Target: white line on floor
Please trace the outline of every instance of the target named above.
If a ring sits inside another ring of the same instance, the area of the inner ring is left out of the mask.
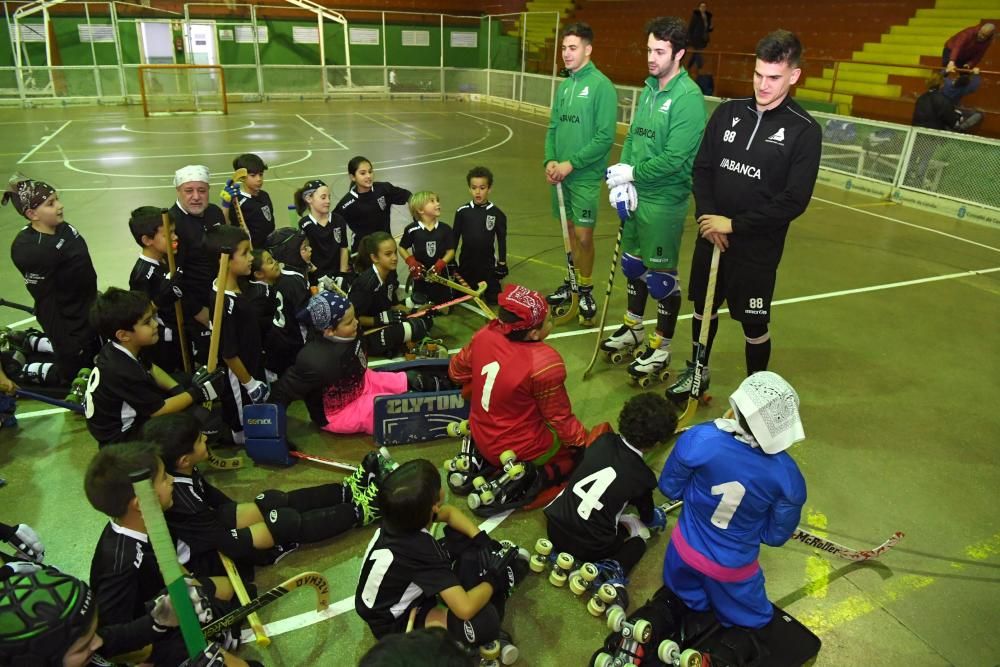
[[[26,154],[18,160],[17,164],[21,164],[33,155],[37,151],[69,125],[73,120],[68,120],[61,126],[51,134],[42,138],[42,140]]]
[[[321,128],[315,125],[297,113],[296,117],[323,136],[337,144],[342,149],[347,151],[348,147],[338,140],[326,132]]]

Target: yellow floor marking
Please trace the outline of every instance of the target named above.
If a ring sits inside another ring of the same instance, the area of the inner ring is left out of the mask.
[[[851,596],[826,610],[808,613],[797,613],[796,617],[807,627],[815,633],[821,635],[879,609],[885,605],[901,598],[913,591],[927,587],[935,581],[933,577],[908,575],[890,580],[881,591],[874,594],[859,594]]]
[[[977,560],[984,560],[1000,553],[1000,532],[988,539],[973,545],[966,547],[965,554],[970,558]]]
[[[566,272],[566,265],[559,265],[529,257],[520,256],[508,253],[508,258],[515,259],[548,267],[557,269]]]
[[[805,591],[806,595],[812,598],[822,599],[827,597],[830,575],[833,570],[833,565],[828,557],[823,555],[817,550],[811,555],[807,557],[805,573],[806,582]],[[807,509],[805,524],[810,526],[813,532],[822,537],[828,537],[824,529],[828,526],[828,518],[821,512]]]

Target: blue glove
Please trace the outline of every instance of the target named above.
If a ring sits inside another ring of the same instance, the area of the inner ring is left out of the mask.
[[[646,525],[650,530],[651,533],[659,533],[665,530],[667,521],[666,517],[666,513],[662,507],[655,506],[653,512],[653,518]]]
[[[252,403],[257,404],[265,403],[269,397],[270,393],[270,388],[268,383],[252,378],[242,385],[247,392]]]
[[[223,208],[229,208],[231,205],[233,200],[237,198],[240,192],[239,184],[234,182],[232,179],[228,179],[224,188],[220,192],[221,204]]]

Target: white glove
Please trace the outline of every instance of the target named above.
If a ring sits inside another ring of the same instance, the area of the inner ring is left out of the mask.
[[[318,279],[318,285],[321,291],[328,291],[342,294],[344,293],[343,286],[343,276],[323,276]]]
[[[173,628],[179,626],[179,619],[168,594],[163,594],[155,599],[150,614],[154,622],[154,629],[164,633],[168,628]],[[188,595],[192,604],[199,623],[204,624],[210,623],[213,619],[213,613],[207,597],[203,597],[200,587],[194,579],[186,578]]]
[[[26,524],[17,524],[14,535],[9,538],[8,543],[21,555],[28,559],[38,563],[44,562],[45,548],[38,535],[33,528]]]
[[[246,390],[253,404],[260,404],[266,402],[270,394],[270,387],[265,383],[252,377],[248,382],[243,384],[244,389]]]
[[[607,168],[606,173],[606,178],[607,186],[610,188],[632,182],[634,179],[632,166],[624,163],[619,163]]]
[[[636,210],[638,201],[636,189],[631,183],[613,186],[609,194],[609,200],[611,204],[616,210],[620,210],[622,204],[629,213]]]

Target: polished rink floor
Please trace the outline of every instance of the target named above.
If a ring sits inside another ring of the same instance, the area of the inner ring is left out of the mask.
[[[772,598],[819,634],[825,644],[816,665],[996,665],[1000,657],[994,622],[1000,606],[1000,521],[997,517],[998,466],[993,443],[1000,428],[997,314],[1000,310],[1000,230],[926,215],[892,204],[818,187],[808,212],[793,224],[779,274],[772,330],[774,349],[771,366],[799,389],[807,440],[793,449],[810,489],[802,524],[839,542],[868,549],[900,529],[908,534],[899,546],[872,564],[837,561],[801,544],[764,549],[761,559]],[[337,197],[347,189],[346,162],[360,153],[374,161],[377,179],[441,194],[445,222],[468,197],[464,173],[477,163],[491,167],[496,177],[492,199],[508,214],[510,279],[545,291],[560,281],[564,251],[540,168],[545,119],[486,105],[401,102],[235,105],[230,116],[143,118],[139,109],[116,107],[2,111],[0,121],[6,139],[0,157],[5,174],[18,170],[59,187],[70,220],[88,240],[102,286],[124,286],[138,250],[127,231],[128,212],[137,206],[173,203],[172,173],[183,164],[204,163],[212,169],[218,190],[238,152],[258,152],[270,165],[265,185],[279,210],[307,178],[324,177]],[[49,407],[22,400],[18,431],[0,430],[0,520],[33,524],[46,541],[48,561],[84,578],[104,519],[88,506],[82,492],[82,473],[95,448],[81,419],[67,414],[34,414]],[[324,615],[311,613],[310,593],[290,594],[261,613],[275,637],[271,648],[245,650],[270,665],[354,664],[373,639],[351,608],[360,559],[373,531],[369,527],[300,551],[257,575],[262,590],[301,570],[320,570],[331,580],[333,605]],[[521,650],[521,665],[582,665],[608,632],[573,595],[533,575],[513,594],[505,623]],[[549,340],[566,358],[574,409],[587,425],[614,418],[632,391],[624,370],[599,361],[591,380],[580,379],[597,334],[572,326],[557,330]],[[338,479],[340,473],[302,462],[289,470],[249,467],[236,472],[207,471],[210,479],[240,501],[266,487],[290,488]],[[706,419],[719,415],[744,372],[742,331],[724,314],[712,361],[714,404],[698,413]],[[303,405],[291,409],[290,435],[303,450],[339,460],[360,461],[371,440],[322,434],[307,423]],[[666,536],[654,539],[629,588],[637,607],[657,588]],[[541,512],[511,514],[496,526],[496,534],[530,545],[545,532]],[[452,350],[463,344],[484,320],[468,310],[435,320]],[[617,221],[609,207],[600,212],[596,284],[602,295]],[[440,462],[456,453],[457,440],[394,448],[398,460],[423,457]],[[6,300],[29,300],[11,262],[0,262],[0,292]],[[686,302],[673,347],[675,369],[681,368],[690,344],[690,304]],[[10,207],[0,210],[0,244],[7,248],[22,222]],[[608,327],[618,326],[626,298],[619,275],[609,311]],[[694,223],[687,232],[680,273],[686,278]],[[3,308],[0,325],[21,321],[25,314]],[[650,462],[658,470],[668,450],[665,446]]]

